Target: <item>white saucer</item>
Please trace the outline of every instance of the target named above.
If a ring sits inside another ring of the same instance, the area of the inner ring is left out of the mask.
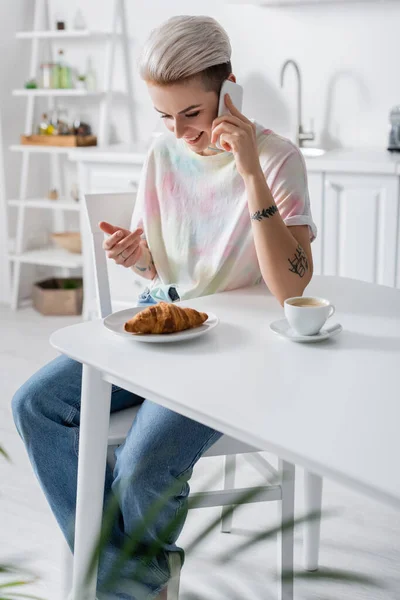
[[[104,326],[111,332],[128,340],[132,340],[141,342],[160,343],[166,343],[184,341],[197,337],[206,333],[213,329],[219,323],[219,319],[212,313],[208,312],[208,320],[198,327],[170,334],[135,334],[129,333],[124,330],[124,323],[146,308],[145,307],[134,307],[114,312],[103,319]]]
[[[308,336],[298,334],[293,331],[285,318],[272,322],[270,325],[271,330],[275,333],[292,341],[299,342],[316,342],[321,341],[340,333],[343,329],[342,325],[338,323],[329,327],[323,328],[317,334]]]

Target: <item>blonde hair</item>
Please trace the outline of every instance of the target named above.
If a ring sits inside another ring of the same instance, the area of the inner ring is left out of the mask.
[[[228,35],[221,25],[213,17],[203,16],[189,16],[185,15],[172,17],[151,32],[142,50],[139,60],[139,74],[147,82],[162,85],[168,85],[201,76],[206,88],[210,90],[215,89],[218,93],[222,83],[232,72],[230,59],[232,51]]]

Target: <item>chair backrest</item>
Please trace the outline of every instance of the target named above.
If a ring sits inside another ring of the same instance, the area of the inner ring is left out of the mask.
[[[112,224],[126,229],[130,229],[131,219],[137,194],[130,192],[128,193],[110,193],[84,194],[84,211],[87,217],[91,243],[91,264],[93,275],[93,284],[96,297],[99,316],[103,318],[112,312],[110,285],[112,291],[114,282],[116,288],[121,287],[127,290],[126,286],[133,286],[138,279],[131,269],[125,269],[107,257],[102,245],[106,235],[98,226],[99,221],[106,221]],[[90,289],[89,285],[84,289]],[[132,305],[135,303],[132,297]]]

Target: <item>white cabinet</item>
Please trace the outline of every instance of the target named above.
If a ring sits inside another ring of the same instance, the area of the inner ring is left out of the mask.
[[[86,163],[87,188],[91,193],[112,192],[127,192],[136,190],[139,180],[142,164],[132,164],[118,165],[114,164],[110,165],[101,163]]]
[[[316,274],[336,275],[348,277],[390,286],[400,286],[399,265],[399,177],[394,175],[381,175],[334,173],[311,173],[308,177],[312,211],[318,230],[318,237],[312,246],[315,270]]]
[[[308,186],[310,198],[312,216],[317,228],[317,236],[315,240],[311,245],[312,250],[314,273],[317,274],[322,274],[322,254],[323,248],[321,230],[322,224],[324,189],[324,177],[323,173],[308,173]]]

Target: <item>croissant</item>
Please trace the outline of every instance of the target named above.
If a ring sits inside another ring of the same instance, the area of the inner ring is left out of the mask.
[[[198,327],[204,323],[209,317],[206,313],[199,312],[194,309],[179,307],[165,302],[161,302],[153,306],[146,308],[124,324],[124,330],[130,333],[151,334],[163,334],[172,333]]]

